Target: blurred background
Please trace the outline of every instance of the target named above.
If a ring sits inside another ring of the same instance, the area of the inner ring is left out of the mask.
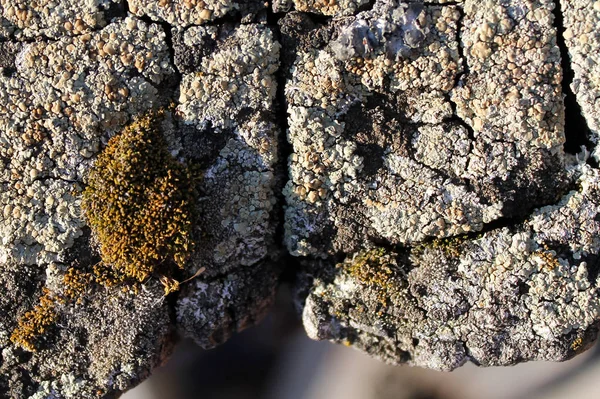
[[[451,373],[446,373],[403,366],[389,366],[353,349],[326,342],[316,342],[307,338],[293,309],[287,291],[282,288],[272,311],[261,324],[236,335],[225,344],[212,350],[204,351],[188,340],[181,342],[168,362],[144,382],[121,397],[125,399],[333,399],[527,399],[600,398],[600,349],[598,345],[572,360],[562,363],[532,362],[510,367],[481,368],[468,364]]]

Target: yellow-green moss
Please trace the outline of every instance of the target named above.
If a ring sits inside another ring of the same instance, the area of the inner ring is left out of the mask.
[[[98,158],[88,177],[88,185],[82,196],[82,207],[85,216],[99,244],[102,261],[115,272],[113,276],[106,277],[106,269],[103,274],[109,282],[122,277],[143,281],[153,273],[158,266],[167,267],[173,265],[183,268],[192,247],[191,236],[194,192],[191,175],[187,167],[176,161],[168,151],[166,142],[159,128],[161,114],[148,114],[138,119],[117,136],[113,137]]]
[[[449,259],[457,259],[462,253],[464,244],[467,240],[469,236],[457,236],[453,237],[432,239],[432,241],[416,245],[412,250],[412,256],[422,256],[426,249],[439,250]],[[482,236],[478,236],[473,239],[477,239]]]
[[[391,295],[397,288],[398,281],[395,279],[396,273],[394,269],[395,265],[395,254],[389,252],[382,248],[377,248],[360,252],[350,259],[340,265],[346,272],[360,283],[368,286],[377,291],[378,299],[382,306],[386,307]]]
[[[354,277],[362,283],[380,287],[386,286],[394,275],[393,270],[389,267],[392,257],[382,248],[378,248],[361,252],[354,256],[350,262],[344,263],[344,267],[348,271],[350,275]]]

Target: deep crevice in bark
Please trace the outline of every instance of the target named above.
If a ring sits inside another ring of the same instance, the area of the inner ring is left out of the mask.
[[[462,41],[462,30],[464,26],[464,22],[465,12],[462,6],[459,6],[460,3],[456,3],[452,5],[456,6],[460,14],[460,16],[457,22],[456,35],[457,49],[462,68],[462,71],[456,75],[453,88],[460,87],[465,84],[466,78],[470,73],[468,64],[461,41]],[[453,121],[466,129],[470,142],[469,155],[474,151],[476,139],[475,132],[472,126],[458,114],[456,102],[452,100],[452,96],[451,91],[444,94],[451,107],[453,116],[449,120]],[[474,190],[473,184],[469,179],[465,179],[467,186]]]
[[[278,261],[282,266],[282,273],[280,282],[287,281],[292,281],[295,277],[296,272],[300,269],[300,262],[298,258],[292,256],[287,249],[284,241],[285,235],[285,206],[286,202],[283,190],[289,179],[288,168],[288,162],[289,158],[293,153],[293,147],[287,138],[287,132],[289,127],[287,116],[287,102],[285,94],[285,87],[287,80],[285,57],[285,49],[281,49],[279,58],[280,64],[276,74],[277,88],[275,102],[275,116],[277,125],[279,129],[278,152],[278,164],[276,167],[276,173],[278,180],[275,186],[275,195],[277,199],[276,212],[276,225],[274,239],[274,243],[280,254]],[[268,1],[267,16],[267,24],[272,31],[275,39],[281,44],[282,40],[279,24],[281,20],[288,13],[277,13],[273,12],[273,0]]]
[[[455,76],[454,88],[463,86],[470,73],[468,64],[461,41],[462,41],[462,32],[464,25],[464,21],[465,13],[462,7],[458,6],[457,9],[459,10],[460,16],[457,22],[456,36],[457,48],[459,55],[462,68],[462,71]],[[458,115],[457,108],[457,104],[453,101],[450,93],[446,93],[447,99],[451,106],[454,120],[467,129],[471,142],[471,149],[472,151],[475,139],[474,129],[462,118]]]
[[[553,12],[557,38],[557,44],[560,50],[561,60],[561,65],[563,74],[562,85],[562,90],[565,95],[564,103],[565,107],[565,135],[566,141],[564,145],[565,152],[571,154],[579,154],[584,147],[590,154],[596,145],[591,141],[591,133],[576,97],[571,87],[574,77],[574,71],[570,64],[570,57],[564,36],[565,28],[561,0],[556,0]],[[590,157],[587,161],[592,167],[598,167],[597,162]]]
[[[356,12],[352,15],[355,15],[361,12],[365,11],[369,11],[373,9],[377,1],[378,0],[372,0],[367,3],[359,7],[358,8]]]
[[[161,92],[166,91],[166,97],[169,100],[174,100],[179,88],[182,79],[182,75],[175,64],[175,49],[173,39],[172,25],[167,22],[155,20],[145,15],[137,18],[148,24],[158,24],[165,33],[165,41],[169,56],[169,62],[175,72],[158,85],[157,89]]]

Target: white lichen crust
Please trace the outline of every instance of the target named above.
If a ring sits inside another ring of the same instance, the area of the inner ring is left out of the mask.
[[[11,39],[21,39],[40,36],[45,36],[51,38],[57,38],[64,35],[76,35],[90,32],[106,25],[105,13],[112,7],[118,7],[123,0],[70,0],[52,1],[44,0],[40,1],[20,0],[0,0],[0,39],[4,40]]]
[[[479,238],[465,238],[435,242],[412,249],[411,254],[387,252],[386,267],[394,271],[393,277],[382,283],[360,280],[360,272],[342,265],[329,269],[321,267],[322,277],[312,280],[305,278],[310,292],[304,306],[303,319],[308,335],[315,339],[326,339],[349,344],[393,364],[404,363],[442,370],[451,370],[469,361],[482,365],[507,365],[530,360],[565,360],[586,349],[598,333],[597,322],[600,316],[600,298],[598,273],[600,248],[598,216],[600,212],[600,175],[597,170],[584,166],[579,182],[581,190],[569,192],[558,204],[537,209],[527,222],[487,232]],[[349,257],[344,263],[351,266],[357,259]]]
[[[24,44],[19,47],[12,72],[0,74],[0,178],[3,188],[0,194],[0,263],[9,260],[26,264],[48,264],[73,245],[73,241],[80,236],[84,224],[79,207],[79,194],[84,177],[103,141],[122,128],[132,117],[149,109],[158,102],[156,85],[174,71],[170,66],[162,29],[156,25],[149,25],[137,19],[129,18],[121,22],[109,25],[101,31],[55,41]]]
[[[481,230],[485,224],[501,217],[510,217],[519,212],[513,204],[519,200],[521,210],[554,201],[563,186],[564,112],[561,95],[560,55],[555,39],[550,2],[538,2],[517,7],[511,2],[466,2],[463,7],[459,5],[400,4],[394,1],[379,0],[372,10],[336,22],[337,38],[322,48],[300,48],[285,89],[289,107],[289,139],[294,151],[290,159],[290,179],[285,191],[288,205],[285,224],[287,247],[294,256],[326,256],[340,251],[351,252],[368,236],[394,243],[412,244],[429,237],[445,237]],[[538,173],[557,183],[553,189],[532,180]]]
[[[80,207],[80,194],[93,161],[108,139],[139,115],[164,103],[157,88],[175,72],[170,63],[164,32],[160,26],[129,17],[92,32],[29,43],[13,41],[2,44],[4,52],[0,63],[0,280],[5,290],[0,301],[0,346],[3,359],[0,372],[0,396],[26,398],[93,398],[126,390],[144,378],[165,356],[172,328],[167,305],[162,301],[163,287],[155,279],[139,296],[116,287],[108,289],[97,284],[86,286],[87,297],[77,298],[77,303],[62,303],[57,298],[67,268],[91,268],[99,259],[93,260],[89,234]],[[22,357],[23,350],[9,339],[21,317],[39,304],[42,286],[55,301],[56,319],[40,339],[45,343],[29,358]]]
[[[243,24],[234,28],[204,27],[193,27],[184,32],[183,41],[187,51],[193,52],[203,43],[214,42],[214,50],[203,57],[194,72],[184,74],[180,86],[177,113],[184,131],[182,152],[189,158],[195,159],[199,148],[203,147],[208,159],[199,189],[202,195],[197,207],[203,221],[197,230],[201,236],[190,263],[197,268],[206,268],[201,281],[181,295],[177,307],[179,329],[204,347],[215,346],[243,325],[240,320],[232,320],[227,309],[236,308],[235,317],[257,319],[258,309],[264,309],[256,303],[270,303],[273,293],[275,271],[269,263],[274,242],[275,225],[274,220],[275,191],[278,156],[278,127],[275,120],[274,106],[277,84],[275,75],[279,66],[279,44],[268,27],[256,24]],[[229,274],[232,278],[223,282],[221,278],[213,280],[212,276]],[[248,279],[255,282],[253,293]],[[219,294],[222,290],[229,291],[227,295]]]
[[[362,8],[366,8],[370,5],[370,0],[275,0],[273,3],[273,8],[275,12],[285,12],[290,11],[293,7],[296,11],[313,13],[336,17],[353,15]],[[462,3],[464,0],[435,0],[426,2],[432,4],[457,3]],[[423,3],[419,0],[408,0],[403,3]]]
[[[469,72],[464,78],[464,83],[452,91],[452,99],[457,105],[457,114],[472,127],[479,144],[493,145],[500,141],[513,143],[514,153],[529,153],[543,148],[550,154],[560,153],[565,140],[564,133],[564,106],[562,101],[560,55],[554,27],[553,1],[541,0],[524,5],[517,1],[465,1],[465,27],[461,36]],[[518,161],[506,152],[505,164],[492,169],[488,166],[483,175],[496,176],[505,181],[511,169],[510,164]],[[482,151],[477,144],[471,162],[479,164],[472,173],[472,178],[479,178],[477,171],[488,161],[474,155]]]
[[[277,285],[278,273],[271,263],[265,262],[249,268],[240,268],[229,273],[225,278],[219,277],[212,279],[194,281],[178,300],[176,311],[179,332],[184,336],[192,338],[196,344],[205,349],[209,349],[221,344],[230,338],[233,333],[241,331],[255,324],[265,316],[273,302]]]
[[[345,16],[354,14],[360,7],[368,4],[370,0],[292,0],[295,10],[303,12],[308,12],[331,16]]]
[[[203,220],[202,232],[208,238],[202,241],[203,251],[198,251],[198,267],[207,267],[210,273],[220,274],[241,265],[252,265],[266,258],[274,230],[271,213],[274,205],[275,166],[277,161],[277,145],[278,129],[274,121],[273,106],[277,85],[275,76],[279,63],[279,43],[274,40],[272,30],[262,25],[241,25],[232,31],[223,31],[215,38],[218,44],[213,53],[204,58],[196,72],[184,75],[180,87],[179,105],[177,111],[183,125],[193,129],[191,133],[201,140],[205,137],[212,137],[221,142],[221,147],[215,149],[214,159],[208,166],[203,179],[202,189],[205,197],[199,205]],[[192,27],[186,33],[185,40],[193,46],[195,39],[200,40],[202,35],[217,35],[214,29]]]
[[[600,1],[594,0],[583,0],[565,1],[560,1],[563,17],[564,31],[563,35],[569,54],[571,66],[575,75],[571,87],[581,108],[582,113],[592,134],[591,138],[596,144],[600,139],[600,35],[597,30],[600,25]],[[599,156],[597,149],[593,154],[598,160]]]
[[[257,0],[128,0],[129,11],[138,17],[147,16],[154,20],[159,20],[164,21],[175,27],[188,27],[192,25],[201,25],[209,23],[217,19],[225,17],[232,12],[239,11],[243,13],[247,11],[255,11],[264,7],[265,3]]]

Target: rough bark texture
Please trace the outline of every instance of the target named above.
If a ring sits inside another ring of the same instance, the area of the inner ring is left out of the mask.
[[[0,0],[0,284],[0,396],[27,398],[114,397],[139,382],[168,357],[177,333],[190,337],[207,349],[258,321],[268,311],[284,265],[293,256],[301,266],[295,280],[297,304],[309,337],[351,345],[385,361],[448,370],[470,361],[483,365],[508,365],[529,360],[564,360],[588,348],[596,340],[600,318],[599,274],[600,266],[600,176],[597,168],[598,114],[600,1],[519,0],[399,2],[395,0],[353,1],[276,0],[267,5],[262,1],[173,1],[117,0],[36,2]],[[64,298],[69,270],[90,272],[100,260],[95,233],[88,227],[79,203],[90,168],[109,140],[140,115],[158,109],[166,110],[160,127],[172,156],[195,171],[197,196],[193,251],[178,281],[205,270],[166,298],[158,274],[141,284],[106,287],[92,282],[77,301],[58,301],[33,354],[20,347],[10,336],[41,298]]]

